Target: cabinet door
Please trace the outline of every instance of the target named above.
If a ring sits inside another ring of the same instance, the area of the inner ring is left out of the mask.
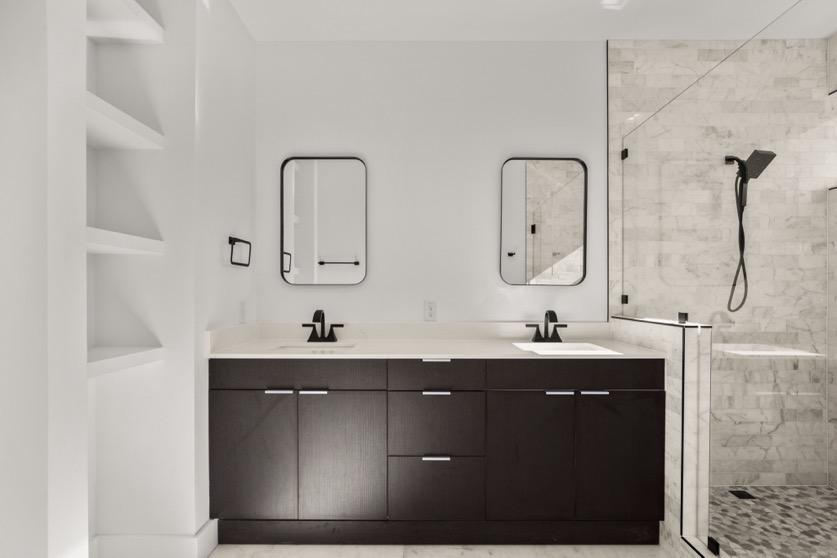
[[[574,514],[573,449],[575,396],[570,392],[528,392],[499,391],[487,393],[487,446],[486,451],[487,519],[518,520],[551,520],[572,519]]]
[[[299,519],[356,519],[360,520],[387,519],[387,464],[386,433],[387,410],[386,391],[323,391],[308,393],[301,389],[299,397]]]
[[[226,519],[297,519],[297,397],[292,393],[267,393],[263,390],[210,390],[209,397],[210,504],[210,517]]]
[[[661,520],[663,515],[664,431],[665,394],[661,391],[616,391],[612,392],[582,392],[577,398],[576,474],[577,478],[577,518],[592,520]]]

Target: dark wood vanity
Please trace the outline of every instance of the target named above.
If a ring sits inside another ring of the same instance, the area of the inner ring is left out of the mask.
[[[453,360],[446,362],[399,359],[211,359],[209,381],[210,515],[218,520],[221,543],[250,543],[533,544],[656,543],[663,513],[664,367],[663,359],[528,359]]]

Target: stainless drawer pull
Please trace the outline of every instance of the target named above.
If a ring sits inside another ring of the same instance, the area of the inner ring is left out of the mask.
[[[451,391],[422,391],[422,395],[425,396],[447,396],[451,395]]]
[[[557,390],[548,390],[544,392],[548,396],[571,396],[575,395],[575,391]]]
[[[298,394],[303,395],[327,395],[329,391],[325,390],[299,390]]]
[[[581,395],[608,395],[611,393],[608,391],[583,391],[585,390],[581,391]]]
[[[264,393],[270,395],[289,395],[294,393],[294,390],[290,389],[267,389],[269,390],[264,390]]]
[[[451,358],[424,358],[423,357],[422,362],[429,363],[447,363],[451,362]]]
[[[451,457],[449,456],[423,456],[421,459],[426,462],[449,462],[451,461]]]

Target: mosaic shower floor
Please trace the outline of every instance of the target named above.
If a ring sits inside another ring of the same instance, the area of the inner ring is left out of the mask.
[[[837,490],[827,487],[770,487],[754,486],[713,488],[710,500],[710,532],[720,543],[723,554],[730,557],[799,558],[837,558]],[[745,490],[756,497],[752,500],[738,499],[729,490]]]

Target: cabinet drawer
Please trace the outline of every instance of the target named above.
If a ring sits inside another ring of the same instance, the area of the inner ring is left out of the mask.
[[[388,482],[389,520],[477,520],[484,519],[484,459],[480,457],[451,457],[447,460],[426,461],[419,457],[388,457]]]
[[[431,360],[388,360],[389,390],[397,390],[457,389],[462,390],[480,390],[485,388],[485,360],[462,359],[445,361]]]
[[[664,389],[664,359],[524,359],[513,360],[500,359],[487,361],[487,389],[649,389],[660,390]]]
[[[428,454],[483,455],[485,444],[485,392],[475,392],[425,391],[427,392],[388,392],[388,447],[390,455],[405,455],[420,456]]]
[[[309,388],[375,390],[386,390],[386,361],[373,359],[361,360],[345,359],[211,359],[209,363],[209,389],[259,389],[282,388],[304,389]]]

